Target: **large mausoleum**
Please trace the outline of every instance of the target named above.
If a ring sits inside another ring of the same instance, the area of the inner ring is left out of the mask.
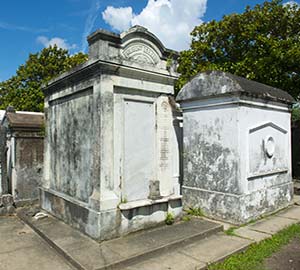
[[[102,30],[97,31],[88,37],[89,47],[89,61],[49,82],[44,88],[45,100],[46,133],[44,179],[41,191],[41,204],[44,209],[73,226],[98,239],[107,239],[152,225],[164,221],[166,213],[170,212],[176,217],[181,211],[180,180],[179,168],[180,164],[178,139],[180,133],[178,109],[173,99],[174,83],[178,76],[175,70],[178,53],[165,48],[157,38],[143,27],[135,26],[120,35]]]

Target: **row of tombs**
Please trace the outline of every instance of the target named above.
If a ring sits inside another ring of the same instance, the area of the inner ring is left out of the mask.
[[[175,100],[174,95],[174,85],[178,76],[176,72],[178,53],[165,48],[158,38],[142,27],[136,26],[121,34],[99,30],[89,36],[89,61],[51,81],[44,87],[45,99],[45,125],[39,124],[40,132],[35,133],[35,142],[45,135],[43,166],[38,165],[43,160],[23,145],[16,145],[12,151],[14,159],[36,159],[37,163],[29,162],[25,167],[34,168],[34,173],[25,172],[24,167],[15,168],[15,175],[21,174],[17,185],[8,180],[7,173],[2,173],[1,187],[15,194],[14,186],[19,186],[18,199],[30,200],[20,191],[30,189],[35,190],[32,197],[37,198],[36,187],[39,186],[40,205],[46,211],[94,238],[102,240],[112,238],[162,222],[168,212],[177,217],[182,214],[182,208],[199,208],[209,217],[234,223],[241,224],[289,205],[293,195],[291,169],[290,110],[295,100],[284,91],[220,71],[208,71],[197,75],[181,89]],[[28,128],[9,135],[15,143],[29,136]],[[35,175],[43,169],[43,175],[38,185]],[[7,112],[6,120],[19,113]],[[35,144],[31,138],[30,145]]]

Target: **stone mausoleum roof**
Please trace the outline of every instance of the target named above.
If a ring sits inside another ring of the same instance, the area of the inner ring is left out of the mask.
[[[15,129],[39,129],[43,127],[44,125],[44,117],[43,113],[25,112],[7,112],[5,116],[6,119],[8,123],[8,127]]]
[[[254,81],[243,78],[226,72],[218,71],[205,71],[207,72],[200,73],[193,77],[181,90],[178,95],[176,99],[178,101],[190,101],[194,100],[205,99],[209,97],[215,97],[227,95],[239,95],[248,96],[261,99],[285,103],[290,104],[295,103],[294,98],[285,91]]]

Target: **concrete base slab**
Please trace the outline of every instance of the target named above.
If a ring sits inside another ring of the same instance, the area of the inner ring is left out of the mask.
[[[70,270],[74,269],[69,263],[60,256],[28,226],[23,223],[16,217],[0,217],[0,241],[1,245],[0,254],[0,269],[7,270],[5,269],[14,270],[53,270],[51,269],[60,270]]]
[[[222,260],[235,253],[243,250],[249,246],[252,242],[252,241],[245,239],[237,237],[231,236],[226,235],[222,233],[219,233],[199,242],[191,244],[186,247],[180,252],[188,256],[191,256],[198,259],[202,262],[208,264],[218,261]]]
[[[273,215],[275,216],[268,217],[268,218],[257,221],[255,224],[251,224],[247,226],[250,230],[252,230],[256,231],[273,235],[274,234],[295,223],[295,220],[290,219]]]
[[[88,270],[91,269],[102,269],[109,265],[113,265],[117,262],[119,262],[126,259],[119,254],[115,251],[104,245],[100,245],[92,242],[93,240],[89,241],[81,239],[83,240],[77,242],[72,245],[65,246],[63,245],[59,247],[64,248],[64,251],[84,269]]]
[[[228,236],[223,233],[219,233],[217,234],[188,245],[183,248],[168,252],[147,260],[126,268],[122,268],[122,270],[141,270],[139,269],[148,270],[165,270],[170,269],[175,270],[188,269],[192,270],[199,269],[206,269],[207,265],[214,262],[220,261],[237,252],[239,252],[247,248],[253,241],[236,237]]]
[[[147,260],[125,268],[122,268],[122,270],[142,270],[140,269],[147,270],[177,270],[188,269],[192,270],[198,269],[202,269],[206,267],[206,264],[191,256],[183,254],[184,253],[174,251],[174,252],[165,253],[155,257],[156,258],[151,258]]]
[[[67,267],[61,268],[59,260],[56,269],[71,269],[70,263],[75,269],[86,270],[117,269],[134,270],[142,269],[169,270],[186,269],[184,270],[206,269],[207,265],[220,261],[237,252],[243,251],[251,244],[268,238],[288,226],[299,222],[300,206],[293,206],[276,214],[243,227],[234,230],[235,236],[229,236],[219,231],[223,228],[218,224],[197,218],[170,226],[163,226],[129,235],[125,237],[99,243],[62,222],[52,216],[36,221],[30,216],[23,216],[24,220],[57,251],[60,259],[65,258],[69,263]],[[2,250],[7,254],[14,250],[16,241],[25,255],[28,249],[30,259],[34,255],[39,256],[36,250],[27,243],[39,241],[44,244],[46,243],[41,239],[36,240],[37,235],[33,233],[32,229],[21,222],[12,222],[13,218],[6,217],[4,222],[0,222],[0,240],[5,243]],[[10,267],[8,257],[2,256],[0,251],[0,270],[2,261]],[[40,261],[45,260],[45,264],[50,263],[44,258],[49,254],[39,253],[43,257]],[[22,243],[18,242],[18,235],[22,235]],[[15,268],[10,269],[39,269],[34,267],[28,268]],[[1,233],[6,229],[9,233]],[[22,253],[16,254],[16,256],[22,256]],[[10,232],[12,228],[14,233]]]
[[[67,262],[51,251],[50,247],[46,247],[40,243],[38,247],[37,243],[33,246],[27,247],[25,252],[21,249],[22,250],[17,249],[11,253],[0,254],[1,261],[0,264],[0,269],[21,270],[28,269],[35,270],[41,270],[39,269],[48,270],[63,270],[74,269],[68,266]]]
[[[125,257],[133,256],[140,253],[150,251],[154,248],[156,249],[160,247],[169,249],[170,248],[176,246],[176,242],[181,245],[184,241],[186,244],[189,240],[194,241],[201,239],[224,229],[221,225],[200,219],[196,218],[186,222],[182,222],[171,226],[165,226],[150,230],[126,237],[106,242],[107,246],[114,250],[118,250],[118,253]]]
[[[259,231],[250,230],[249,228],[245,227],[241,227],[235,230],[234,229],[234,233],[238,236],[249,239],[255,242],[259,242],[268,238],[272,236],[271,235],[266,233],[258,232]]]
[[[279,212],[276,216],[292,219],[299,221],[300,221],[300,206],[293,206],[285,210]]]
[[[225,231],[233,227],[235,227],[235,225],[233,224],[222,221],[217,220],[205,217],[202,217],[204,220],[211,221],[219,224],[222,225]]]
[[[82,269],[105,269],[108,267],[116,267],[123,269],[127,266],[138,263],[146,259],[148,260],[154,257],[160,256],[164,252],[168,252],[182,246],[204,238],[223,230],[222,226],[218,224],[197,218],[191,220],[186,222],[182,222],[169,226],[163,226],[129,235],[125,237],[100,243],[95,241],[55,218],[50,216],[46,219],[36,221],[32,218],[20,213],[23,219],[41,235],[55,246],[65,257],[70,258],[72,262],[76,262],[76,266]],[[183,256],[189,256],[186,254]]]

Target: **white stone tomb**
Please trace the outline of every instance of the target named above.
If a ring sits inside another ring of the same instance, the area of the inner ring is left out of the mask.
[[[184,162],[183,183],[183,207],[201,208],[205,214],[213,218],[241,224],[257,218],[261,215],[275,211],[290,204],[293,194],[293,187],[291,173],[291,164],[290,113],[291,105],[294,101],[292,97],[284,91],[230,74],[218,71],[209,71],[197,75],[183,87],[177,97],[183,111],[183,132],[184,136],[183,157]]]
[[[46,131],[44,181],[41,191],[41,204],[44,209],[91,236],[98,239],[108,239],[153,225],[164,221],[167,212],[171,212],[175,216],[179,216],[181,209],[181,202],[179,177],[179,155],[177,135],[178,127],[176,113],[177,108],[173,104],[174,83],[178,76],[175,71],[177,53],[165,48],[159,40],[145,28],[137,26],[120,35],[102,30],[97,31],[88,37],[89,47],[89,60],[84,64],[54,79],[44,88],[45,96]]]

